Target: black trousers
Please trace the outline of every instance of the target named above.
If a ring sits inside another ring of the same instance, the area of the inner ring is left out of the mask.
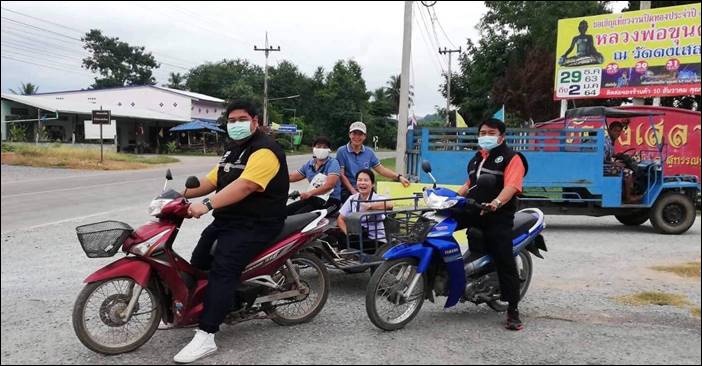
[[[197,268],[205,271],[209,270],[208,283],[204,300],[204,308],[199,321],[199,328],[209,333],[215,333],[234,304],[236,288],[240,282],[240,276],[244,269],[255,256],[274,243],[270,242],[282,231],[284,220],[280,219],[270,220],[256,220],[252,219],[232,220],[223,221],[217,219],[204,230],[198,243],[192,254],[191,264]],[[217,244],[214,255],[210,255],[211,248],[216,240]]]
[[[469,247],[472,253],[476,250],[483,251],[492,256],[495,262],[501,291],[501,300],[509,302],[511,308],[516,308],[519,301],[520,281],[513,252],[512,239],[512,230],[514,219],[514,214],[510,212],[503,212],[487,213],[481,216],[477,210],[470,210],[453,217],[458,221],[458,230],[465,228],[479,228],[483,233],[484,241],[484,248],[476,248],[470,244],[470,237],[469,240]]]
[[[305,213],[313,211],[313,210],[326,209],[328,210],[328,216],[337,212],[341,207],[341,203],[339,200],[330,197],[326,202],[322,199],[318,197],[314,196],[304,200],[297,201],[287,206],[287,216]]]

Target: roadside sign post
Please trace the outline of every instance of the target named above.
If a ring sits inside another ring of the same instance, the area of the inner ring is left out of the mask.
[[[103,124],[111,124],[111,110],[102,110],[102,105],[99,110],[92,110],[92,124],[100,124],[100,142],[101,152],[100,163],[103,164]]]

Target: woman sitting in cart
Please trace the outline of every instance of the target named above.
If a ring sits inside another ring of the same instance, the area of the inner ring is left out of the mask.
[[[342,206],[337,220],[339,228],[348,236],[349,232],[345,218],[355,212],[362,212],[379,210],[388,211],[393,209],[393,202],[386,197],[378,194],[374,192],[375,176],[373,172],[369,169],[362,169],[356,175],[356,180],[358,193],[350,196]],[[377,244],[386,242],[385,230],[383,223],[385,216],[384,214],[364,216],[361,220],[362,233],[356,237],[350,236],[351,245],[355,247],[364,242],[369,243],[374,242]],[[363,248],[368,249],[374,248],[369,245]],[[361,239],[361,243],[356,243]],[[365,202],[367,201],[376,201],[374,202]]]

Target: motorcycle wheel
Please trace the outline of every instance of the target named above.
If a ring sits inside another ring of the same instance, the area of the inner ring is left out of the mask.
[[[421,308],[425,297],[425,289],[424,282],[421,277],[408,299],[401,298],[400,294],[408,289],[417,271],[417,260],[413,258],[405,258],[386,262],[380,265],[371,278],[366,291],[366,311],[372,323],[379,328],[387,331],[391,331],[403,328],[408,323],[417,315]]]
[[[80,293],[74,305],[72,319],[74,330],[79,340],[88,348],[96,352],[109,355],[129,352],[138,348],[148,341],[157,329],[160,321],[162,311],[157,290],[153,284],[143,288],[138,298],[131,316],[126,322],[118,314],[126,309],[131,297],[131,291],[135,283],[132,279],[124,277],[106,280],[87,284]]]
[[[310,292],[305,295],[303,299],[294,299],[294,303],[287,299],[280,302],[290,302],[291,303],[277,305],[274,303],[270,305],[274,308],[267,312],[272,320],[279,325],[288,326],[309,322],[321,311],[325,304],[329,294],[330,282],[329,276],[326,267],[318,257],[310,253],[303,252],[295,255],[291,260],[293,265],[300,278],[301,283],[308,288]],[[273,277],[278,278],[284,281],[282,286],[291,289],[296,288],[295,282],[287,269],[287,264],[284,264]]]
[[[527,291],[531,281],[533,270],[532,260],[529,252],[525,249],[523,249],[516,258],[517,269],[520,281],[520,300],[523,299]],[[500,300],[494,300],[487,303],[490,308],[497,312],[503,312],[507,311],[508,303]]]

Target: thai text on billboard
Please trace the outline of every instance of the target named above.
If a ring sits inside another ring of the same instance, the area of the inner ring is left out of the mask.
[[[554,99],[601,98],[635,98],[692,95],[700,94],[700,38],[701,30],[700,3],[671,7],[559,20],[557,42]]]

